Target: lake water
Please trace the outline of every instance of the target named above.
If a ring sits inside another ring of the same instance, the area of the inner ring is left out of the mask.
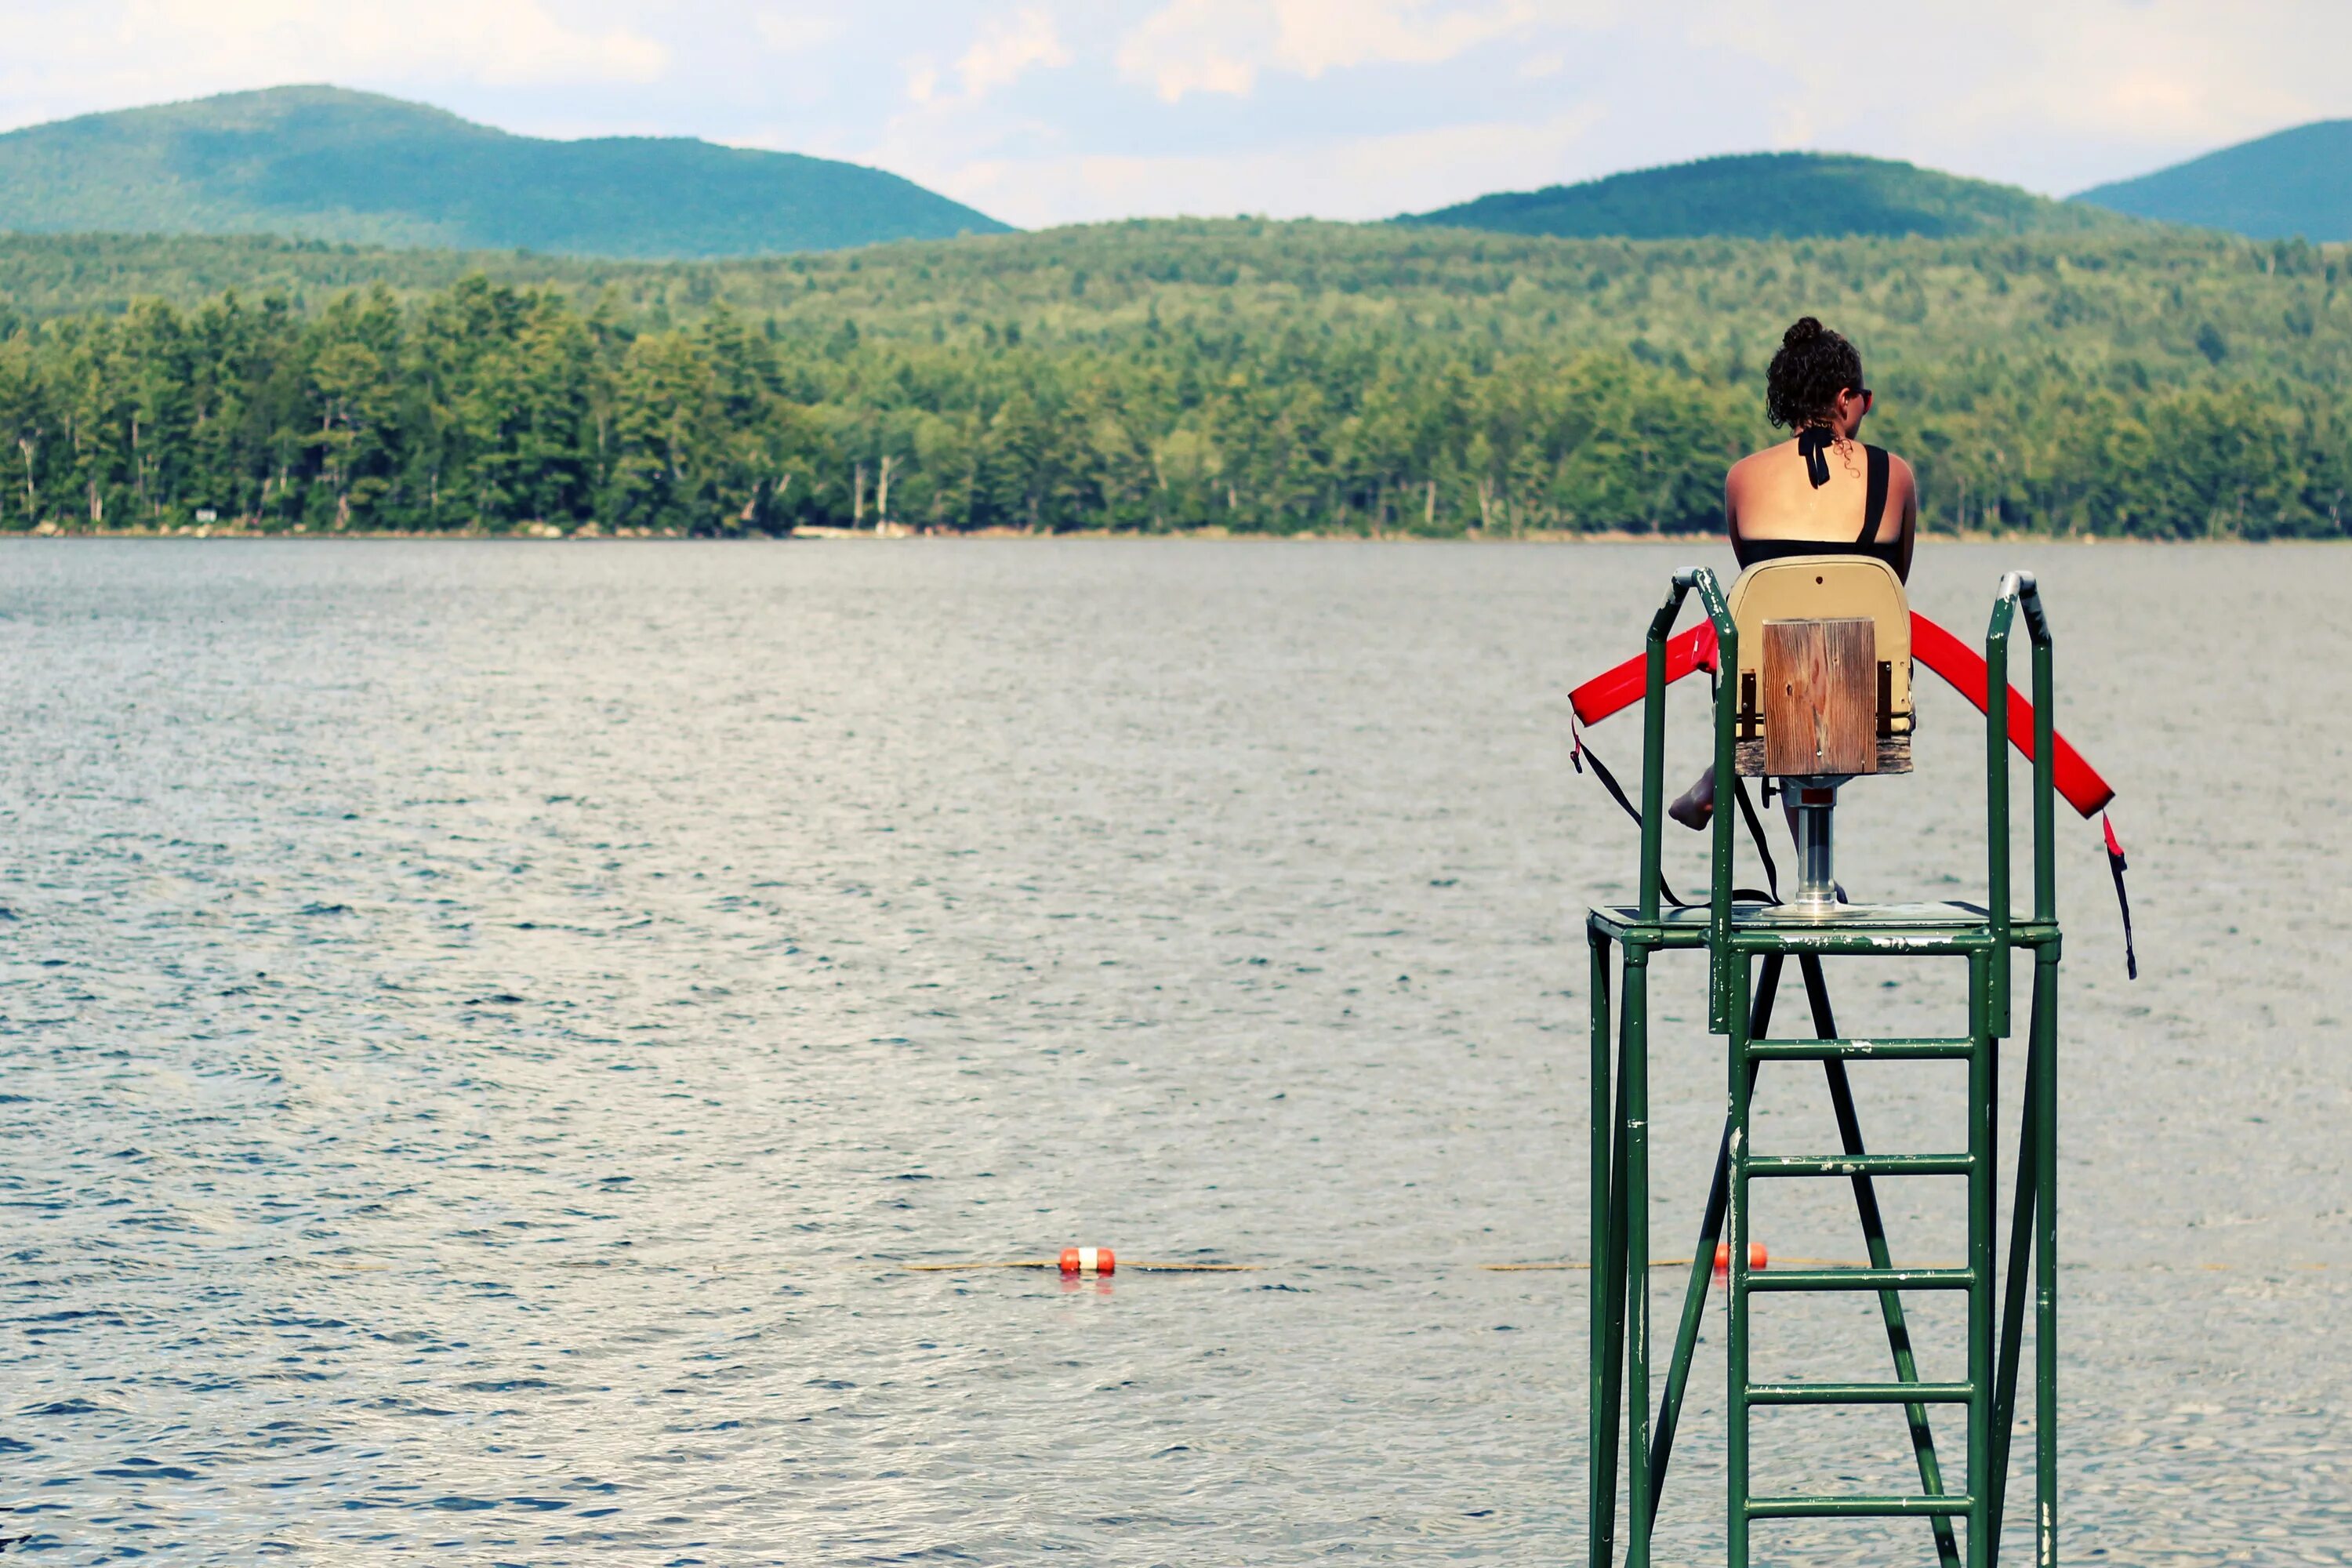
[[[5,1202],[0,1531],[35,1562],[572,1563],[1574,1562],[1583,1557],[1584,1276],[1478,1268],[1584,1253],[1584,904],[1630,894],[1633,830],[1570,762],[1566,688],[1633,650],[1672,566],[1715,548],[1167,542],[600,544],[143,542],[0,546],[6,720],[0,758],[0,1201]],[[2340,550],[1928,545],[1914,589],[1921,607],[1974,638],[2002,567],[2039,567],[2058,634],[2063,724],[2121,787],[2144,978],[2129,984],[2095,826],[2065,822],[2064,1329],[2067,1557],[2126,1565],[2352,1563],[2352,1045],[2346,724],[2352,679]],[[1849,790],[1841,870],[1857,897],[1966,897],[1981,885],[1980,729],[1943,689],[1925,690],[1918,775]],[[1724,1081],[1692,959],[1657,982],[1658,1235],[1668,1257],[1695,1228]],[[1720,1359],[1711,1325],[1662,1529],[1663,1561],[1720,1562]],[[1902,1486],[1900,1418],[1759,1428],[1759,1480]],[[1948,1029],[1958,990],[1933,970],[1832,966],[1853,1027]],[[1768,1322],[1757,1370],[1880,1369],[1866,1301]],[[1072,1289],[1048,1272],[913,1273],[907,1263],[1036,1258],[1084,1242],[1134,1258],[1256,1263],[1255,1273],[1133,1274]],[[1932,1563],[1923,1525],[1759,1529],[1762,1562]],[[1939,1148],[1946,1085],[1861,1075],[1874,1147]],[[1841,1192],[1759,1217],[1782,1255],[1859,1256]],[[1792,1152],[1829,1141],[1817,1079],[1768,1079],[1759,1138]],[[1957,1213],[1888,1184],[1897,1256],[1951,1260]],[[1926,1313],[1927,1376],[1957,1363],[1957,1322]],[[1639,738],[1625,718],[1593,737],[1624,772]],[[1700,840],[1677,835],[1675,874],[1700,882]],[[1678,767],[1705,744],[1685,694]]]

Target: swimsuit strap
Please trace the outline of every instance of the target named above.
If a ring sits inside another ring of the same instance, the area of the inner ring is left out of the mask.
[[[1865,444],[1866,466],[1866,488],[1865,520],[1857,542],[1874,542],[1880,527],[1888,494],[1890,477],[1889,456],[1885,448]]]

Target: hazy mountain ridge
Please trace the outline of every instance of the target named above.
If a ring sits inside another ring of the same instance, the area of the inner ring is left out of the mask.
[[[427,106],[330,87],[289,87],[80,117],[0,135],[0,226],[28,233],[270,234],[377,245],[535,250],[623,258],[720,257],[837,248],[896,239],[1003,232],[1007,226],[894,174],[846,163],[716,145],[688,138],[603,138],[564,142],[512,135]]]
[[[2228,147],[2146,175],[2095,186],[2071,198],[2074,202],[2171,223],[2225,229],[2257,238],[2301,237],[2321,242],[2352,239],[2352,119],[2314,122]]]
[[[2018,188],[1921,168],[1906,163],[1847,154],[1804,153],[1763,153],[1728,155],[1613,174],[1589,182],[1517,193],[1498,193],[1395,221],[1409,225],[1453,226],[1562,237],[1684,238],[1707,237],[1769,238],[1878,237],[1958,237],[1971,236],[2084,233],[2116,229],[2124,221],[2105,211],[2053,201]]]

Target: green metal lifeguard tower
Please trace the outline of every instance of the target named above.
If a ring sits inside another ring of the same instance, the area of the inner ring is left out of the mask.
[[[2057,1563],[2055,1163],[2059,927],[2055,912],[2051,637],[2032,576],[2003,578],[1987,634],[1986,791],[1990,854],[1985,903],[1853,905],[1842,902],[1830,859],[1836,789],[1858,774],[1909,770],[1909,615],[1899,581],[1876,561],[1799,556],[1743,573],[1728,601],[1707,569],[1682,571],[1648,629],[1639,903],[1591,911],[1591,1182],[1590,1563],[1612,1568],[1622,1448],[1627,1568],[1650,1568],[1653,1531],[1718,1251],[1727,1242],[1727,1563],[1748,1568],[1756,1527],[1790,1519],[1918,1518],[1947,1568],[1992,1568],[1998,1556],[2027,1302],[2034,1314],[2035,1563]],[[1707,955],[1709,1030],[1726,1038],[1728,1113],[1662,1392],[1654,1388],[1650,1299],[1649,980],[1654,955],[1685,950]],[[1696,593],[1717,641],[1711,888],[1706,905],[1660,908],[1667,641],[1686,597]],[[1920,1485],[1904,1495],[1759,1495],[1751,1489],[1750,1414],[1758,1406],[1890,1405],[1905,1411]],[[1892,1377],[1870,1382],[1755,1383],[1749,1375],[1750,1303],[1759,1292],[1874,1292],[1888,1340]],[[1944,956],[1968,965],[1967,1030],[1942,1038],[1842,1038],[1823,979],[1823,958]],[[1871,1153],[1859,1128],[1847,1063],[1857,1061],[1967,1063],[1968,1147],[1953,1152]],[[1751,1268],[1748,1195],[1756,1181],[1846,1179],[1867,1247],[1867,1267]],[[1801,868],[1797,896],[1783,904],[1735,894],[1732,793],[1740,775],[1777,778],[1795,809]],[[1969,1199],[1965,1264],[1919,1268],[1891,1257],[1874,1184],[1892,1176],[1965,1178]],[[1823,1067],[1843,1147],[1834,1152],[1759,1151],[1750,1141],[1752,1096],[1764,1064],[1818,1062]],[[2007,646],[2021,608],[2032,642],[2032,915],[2011,913]],[[1996,1123],[2000,1043],[2011,1033],[2012,959],[2023,953],[2034,971],[2007,1265],[1997,1256]],[[1965,1293],[1967,1377],[1959,1382],[1922,1382],[1904,1312],[1906,1292]],[[1812,1011],[1813,1038],[1771,1032],[1775,992],[1793,958]],[[1956,1477],[1938,1454],[1931,1413],[1952,1411],[1965,1423],[1965,1468]],[[1612,944],[1622,952],[1612,1068]]]

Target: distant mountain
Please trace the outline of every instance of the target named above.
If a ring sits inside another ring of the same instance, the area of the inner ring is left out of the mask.
[[[1714,237],[1775,237],[1898,236],[1948,237],[2086,231],[2120,226],[2119,220],[2098,210],[2049,200],[2021,189],[1923,169],[1906,163],[1842,154],[1789,153],[1730,155],[1621,174],[1578,184],[1496,195],[1395,221],[1554,237],[1655,238]]]
[[[2163,221],[2230,230],[2261,239],[2300,236],[2319,243],[2352,239],[2352,119],[2311,123],[2238,144],[2140,177],[2097,186],[2071,198],[2075,202]]]
[[[265,233],[382,245],[532,249],[555,253],[645,258],[758,255],[1007,230],[1004,225],[898,176],[852,163],[671,138],[535,139],[498,131],[427,106],[330,87],[281,88],[84,117],[0,134],[0,228],[25,232]]]

